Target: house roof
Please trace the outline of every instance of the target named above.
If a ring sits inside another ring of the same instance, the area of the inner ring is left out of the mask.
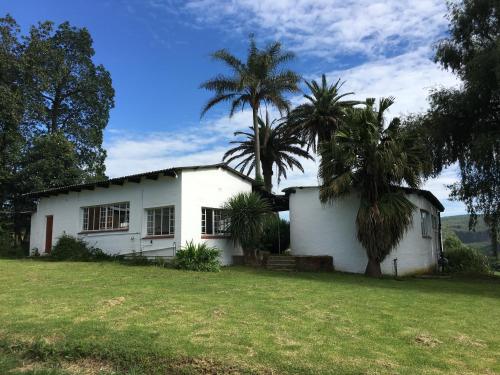
[[[427,199],[431,203],[442,213],[445,209],[444,207],[437,197],[431,192],[427,190],[413,188],[407,187],[396,187],[410,194],[415,194],[423,197]],[[296,189],[302,189],[319,188],[319,186],[297,186],[295,187],[291,187],[281,190],[287,194],[294,193]]]
[[[93,190],[97,187],[104,187],[106,188],[112,185],[122,185],[126,182],[140,183],[142,178],[157,180],[160,175],[176,177],[178,172],[185,170],[201,170],[221,168],[243,179],[255,184],[255,180],[223,163],[219,163],[218,164],[191,166],[176,167],[135,174],[87,183],[62,186],[24,194],[23,196],[36,198],[39,197],[45,197],[63,193],[67,194],[71,191]]]

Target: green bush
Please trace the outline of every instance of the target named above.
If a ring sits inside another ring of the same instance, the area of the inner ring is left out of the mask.
[[[201,271],[218,272],[220,269],[220,262],[219,258],[220,252],[217,248],[208,246],[206,243],[196,244],[190,241],[176,253],[176,256],[174,262],[175,267],[181,269],[197,271]]]
[[[274,254],[282,253],[289,247],[290,241],[290,224],[287,220],[281,219],[272,213],[264,220],[262,232],[259,244],[260,250],[268,251]]]
[[[451,233],[444,241],[444,255],[448,261],[447,270],[452,273],[473,274],[488,274],[492,272],[488,258],[477,250],[463,244],[457,236]]]
[[[84,261],[95,261],[112,259],[112,256],[105,254],[101,249],[92,247],[82,240],[68,235],[62,235],[58,240],[55,246],[53,247],[50,255],[52,259],[59,260]]]
[[[13,238],[8,231],[0,226],[0,257],[11,258],[20,258],[25,256],[25,250],[20,246],[15,244]]]

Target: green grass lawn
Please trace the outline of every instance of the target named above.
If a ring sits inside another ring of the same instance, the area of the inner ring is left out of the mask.
[[[500,278],[470,280],[466,279],[431,280],[427,279],[373,280],[357,275],[300,273],[287,274],[241,268],[228,268],[219,273],[198,273],[151,267],[127,266],[114,263],[78,263],[0,260],[0,374],[84,374],[225,373],[440,374],[500,374]]]

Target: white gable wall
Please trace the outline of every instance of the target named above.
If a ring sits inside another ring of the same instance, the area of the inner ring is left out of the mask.
[[[221,250],[221,260],[223,264],[230,264],[232,261],[232,255],[241,254],[241,249],[235,248],[231,240],[227,238],[222,238],[215,236],[211,238],[202,238],[201,229],[202,207],[213,208],[219,208],[231,197],[241,192],[252,192],[252,186],[250,182],[237,177],[233,174],[223,169],[217,169],[195,170],[182,170],[182,209],[183,223],[189,223],[189,225],[183,225],[181,235],[182,245],[191,240],[195,242],[206,242],[211,246],[215,246]]]
[[[41,198],[36,210],[31,219],[30,249],[34,252],[35,247],[42,255],[45,250],[46,215],[53,215],[53,228],[52,245],[56,244],[59,237],[64,234],[82,238],[89,244],[100,248],[110,254],[120,254],[144,251],[149,255],[172,255],[171,247],[175,244],[178,249],[189,240],[201,242],[201,206],[219,208],[225,201],[238,192],[251,191],[251,183],[223,169],[211,168],[213,169],[181,170],[177,177],[161,176],[156,180],[142,179],[140,183],[127,182],[123,185],[112,185],[108,188],[98,188]],[[128,231],[118,231],[83,233],[83,207],[114,203],[130,202],[130,219]],[[175,206],[175,238],[163,238],[145,239],[147,227],[146,208]],[[216,246],[222,250],[221,261],[225,264],[231,264],[233,253],[239,253],[230,240],[214,238],[206,240],[211,246]]]
[[[294,255],[329,255],[333,257],[334,267],[339,271],[358,273],[364,273],[367,262],[366,251],[356,237],[357,230],[355,222],[359,204],[359,196],[355,193],[326,205],[321,204],[318,195],[318,188],[298,188],[290,196],[291,251]],[[417,206],[413,214],[413,223],[396,249],[391,252],[381,265],[383,274],[394,274],[393,259],[398,258],[398,274],[409,274],[433,269],[436,265],[439,252],[437,237],[437,233],[431,232],[431,238],[423,238],[421,230],[420,209],[424,209],[437,216],[438,211],[427,199],[415,194],[408,194],[409,199]]]

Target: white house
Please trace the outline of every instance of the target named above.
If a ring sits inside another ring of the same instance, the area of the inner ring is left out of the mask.
[[[289,197],[290,216],[291,250],[293,255],[328,255],[333,257],[334,268],[339,271],[358,273],[364,273],[367,262],[366,252],[356,237],[356,226],[355,222],[360,200],[359,195],[353,193],[348,197],[337,200],[330,204],[322,204],[319,199],[319,187],[294,187],[283,190]],[[397,259],[398,274],[402,275],[428,271],[436,268],[441,246],[440,221],[440,212],[444,211],[444,207],[434,195],[428,191],[416,189],[403,188],[411,202],[416,206],[411,226],[398,246],[384,261],[381,265],[383,274],[394,274],[394,260]]]
[[[48,253],[61,235],[66,234],[81,238],[91,245],[98,247],[111,254],[128,254],[135,252],[150,256],[172,256],[175,250],[189,241],[207,241],[209,245],[218,247],[221,251],[221,260],[223,264],[231,264],[233,255],[240,254],[240,249],[234,247],[233,243],[223,231],[223,214],[219,207],[236,193],[252,191],[253,180],[224,164],[174,168],[115,178],[100,182],[68,186],[31,193],[30,195],[39,199],[36,210],[31,216],[30,248],[33,253],[36,249],[41,254]]]

